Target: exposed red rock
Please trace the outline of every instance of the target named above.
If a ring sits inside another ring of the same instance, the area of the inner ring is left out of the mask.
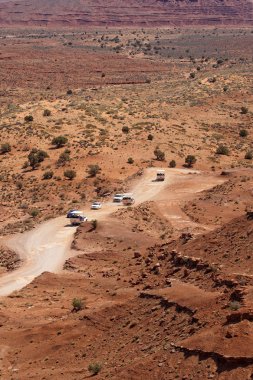
[[[126,2],[114,0],[108,1],[100,0],[95,3],[89,0],[74,0],[70,1],[62,0],[55,1],[45,0],[41,1],[37,0],[30,2],[26,0],[20,0],[18,1],[0,1],[0,25],[49,26],[54,26],[56,25],[65,26],[156,26],[209,25],[251,25],[253,18],[253,5],[251,1],[225,0],[158,0],[154,1],[150,0],[133,0]]]

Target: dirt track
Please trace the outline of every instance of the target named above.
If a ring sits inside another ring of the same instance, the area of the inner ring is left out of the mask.
[[[24,261],[23,266],[9,274],[3,276],[0,280],[0,296],[4,296],[8,295],[14,291],[20,289],[29,283],[36,277],[45,271],[54,272],[61,270],[63,264],[70,254],[70,245],[76,228],[66,225],[66,217],[60,217],[42,224],[35,229],[26,233],[15,236],[8,242],[8,246],[16,251]],[[182,211],[178,205],[180,201],[186,200],[191,196],[196,193],[211,187],[222,181],[212,176],[205,176],[194,170],[178,169],[166,169],[166,179],[163,183],[154,181],[157,168],[149,168],[133,187],[131,191],[133,192],[137,205],[148,200],[157,200],[164,215],[172,220],[173,224],[178,226],[192,223],[187,217],[182,217]],[[122,206],[109,202],[104,204],[102,210],[96,211],[84,210],[85,214],[90,219],[102,220]],[[172,192],[169,190],[171,185]]]

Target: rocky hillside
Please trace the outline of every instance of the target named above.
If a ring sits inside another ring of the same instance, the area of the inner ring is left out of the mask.
[[[230,25],[234,26],[243,25],[252,25],[253,19],[253,3],[249,0],[136,0],[132,0],[125,2],[114,0],[99,0],[95,3],[90,0],[58,0],[53,2],[49,0],[36,0],[32,1],[24,0],[12,1],[0,0],[0,25],[4,26],[8,25],[41,26],[150,26],[171,26],[194,25]]]

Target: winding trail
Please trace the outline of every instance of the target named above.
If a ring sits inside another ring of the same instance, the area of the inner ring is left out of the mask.
[[[45,271],[56,272],[60,271],[66,259],[70,257],[70,248],[76,228],[68,225],[66,217],[60,217],[43,223],[34,229],[28,232],[16,235],[7,242],[8,247],[12,249],[18,253],[23,261],[23,265],[16,270],[0,277],[0,296],[6,296],[10,294],[15,290],[19,290],[28,284],[36,277]],[[184,215],[178,205],[179,201],[186,200],[189,195],[192,197],[196,193],[214,186],[222,181],[216,177],[212,176],[202,176],[202,174],[194,170],[180,169],[166,169],[166,178],[164,182],[155,182],[157,168],[151,168],[146,170],[142,176],[136,181],[131,190],[134,195],[136,201],[135,205],[151,200],[157,200],[160,204],[161,209],[165,216],[176,225],[187,223],[188,224],[192,223],[188,217]],[[100,211],[84,210],[85,215],[90,219],[102,220],[122,206],[111,202],[106,202]],[[173,189],[179,183],[179,190],[175,192]],[[185,182],[189,183],[189,187],[185,186]],[[180,182],[182,187],[180,192]],[[198,177],[198,181],[194,180]]]

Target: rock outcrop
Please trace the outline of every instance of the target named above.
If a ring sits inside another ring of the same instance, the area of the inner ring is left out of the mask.
[[[114,0],[107,1],[99,0],[95,3],[90,0],[58,0],[53,2],[49,0],[35,0],[31,2],[26,0],[10,1],[0,1],[0,25],[49,26],[140,26],[144,27],[198,25],[216,25],[220,26],[225,25],[237,26],[246,25],[252,25],[253,19],[253,3],[249,0],[155,0],[133,0],[126,2]]]

